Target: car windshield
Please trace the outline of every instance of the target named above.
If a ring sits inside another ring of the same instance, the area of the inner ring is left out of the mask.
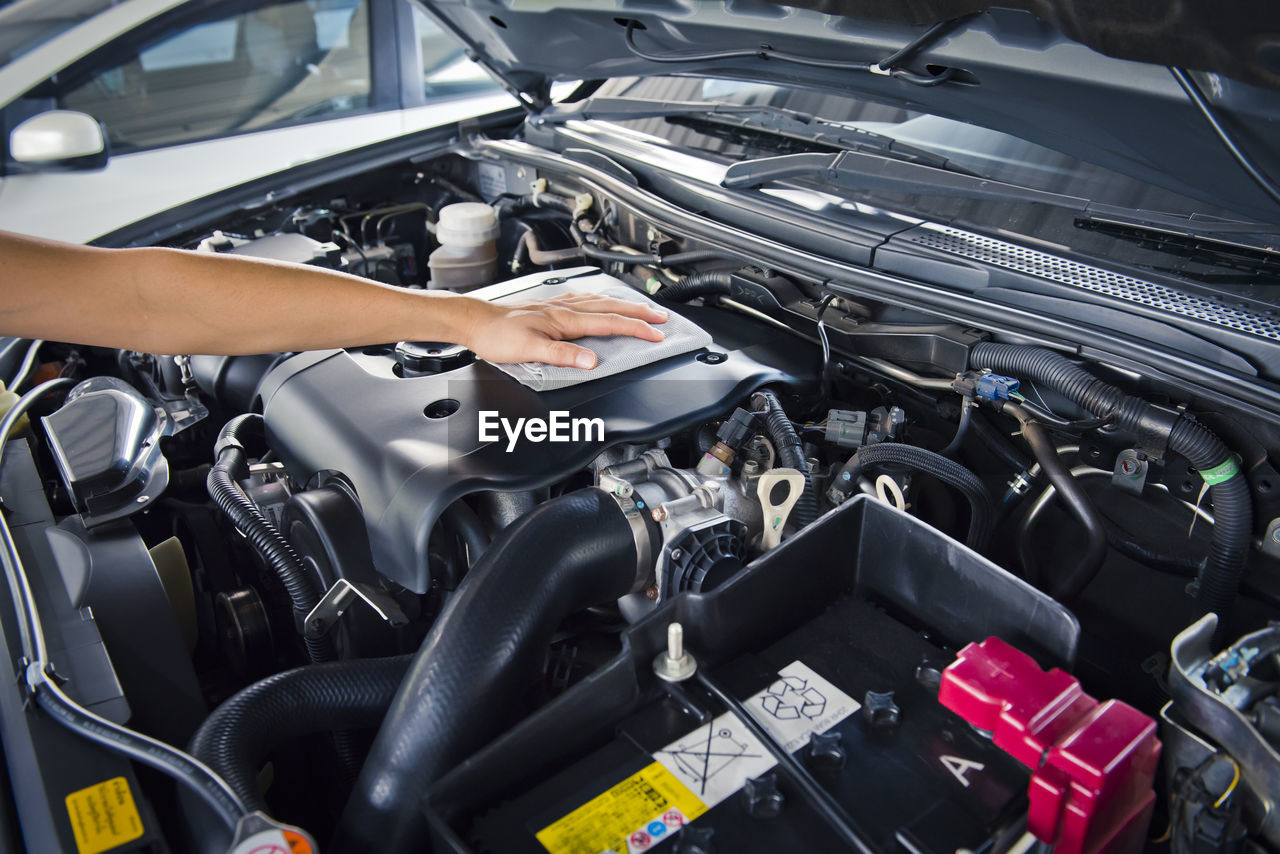
[[[664,77],[614,79],[596,94],[673,101],[704,101],[777,107],[803,112],[830,122],[887,136],[910,146],[943,155],[954,164],[991,179],[1119,206],[1181,214],[1199,213],[1239,218],[1239,214],[1171,191],[1011,135],[955,120],[855,97],[747,81]],[[730,135],[717,137],[699,122],[672,122],[660,118],[634,121],[629,125],[684,147],[724,154],[736,158],[755,154],[753,147]]]
[[[8,63],[68,29],[81,23],[115,4],[116,0],[17,0],[6,5],[0,1],[0,66]]]
[[[703,101],[784,108],[816,116],[824,120],[890,137],[912,147],[945,156],[951,163],[991,179],[1120,207],[1179,215],[1251,220],[1248,216],[1097,165],[1011,135],[949,118],[907,110],[902,107],[844,95],[745,81],[661,76],[610,80],[595,94],[666,101]],[[1256,292],[1259,277],[1198,258],[1177,258],[1144,245],[1081,229],[1073,212],[1044,206],[933,193],[862,190],[858,200],[932,220],[989,232],[1017,233],[1041,241],[1227,287],[1236,292]],[[665,140],[682,148],[707,153],[730,161],[779,153],[765,134],[743,134],[740,129],[695,116],[628,120],[620,124]],[[795,141],[788,141],[787,151],[795,150]]]

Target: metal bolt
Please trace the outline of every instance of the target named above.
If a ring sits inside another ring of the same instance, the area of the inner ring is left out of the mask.
[[[665,505],[660,505],[652,510],[651,515],[654,521],[661,522],[668,520],[669,515]]]
[[[651,585],[644,592],[646,599],[653,601],[657,600],[659,596],[659,588],[655,585]]]
[[[676,660],[682,658],[684,654],[683,641],[683,632],[682,625],[676,621],[668,625],[667,640],[668,645],[667,654],[669,659]]]
[[[683,557],[683,553],[681,549],[677,548],[672,550],[671,555],[671,560],[678,560]]]
[[[1275,542],[1280,543],[1280,527],[1278,527],[1272,531],[1272,540]]]
[[[1121,470],[1123,474],[1132,475],[1136,473],[1138,469],[1138,464],[1136,460],[1130,458],[1126,458],[1121,461]]]
[[[667,649],[656,657],[653,665],[655,673],[660,679],[670,682],[680,682],[689,678],[696,672],[696,660],[684,649],[683,638],[683,629],[680,623],[674,621],[668,625],[667,638]]]

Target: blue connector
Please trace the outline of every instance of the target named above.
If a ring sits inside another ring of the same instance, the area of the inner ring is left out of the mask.
[[[1020,386],[1020,381],[1010,377],[993,374],[985,374],[976,379],[975,394],[979,397],[992,400],[1008,400],[1011,394],[1017,391]]]

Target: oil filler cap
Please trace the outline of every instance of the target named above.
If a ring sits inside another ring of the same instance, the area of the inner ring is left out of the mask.
[[[401,341],[395,347],[396,373],[405,378],[425,376],[443,373],[465,366],[474,360],[474,354],[464,347],[453,344],[437,342],[413,342]]]

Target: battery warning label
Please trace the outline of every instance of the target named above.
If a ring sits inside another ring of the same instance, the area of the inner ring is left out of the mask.
[[[536,834],[536,838],[552,854],[636,854],[651,848],[742,788],[746,781],[769,771],[776,763],[771,753],[734,714],[728,711],[653,754],[656,761]],[[812,733],[825,731],[858,710],[861,705],[798,660],[779,671],[775,682],[743,703],[751,714],[790,753],[805,744]]]
[[[141,837],[145,831],[126,778],[120,776],[72,793],[66,797],[65,802],[72,826],[78,854],[100,854]]]
[[[631,854],[647,850],[706,811],[707,807],[658,762],[654,762],[537,833],[536,838],[552,854]]]

